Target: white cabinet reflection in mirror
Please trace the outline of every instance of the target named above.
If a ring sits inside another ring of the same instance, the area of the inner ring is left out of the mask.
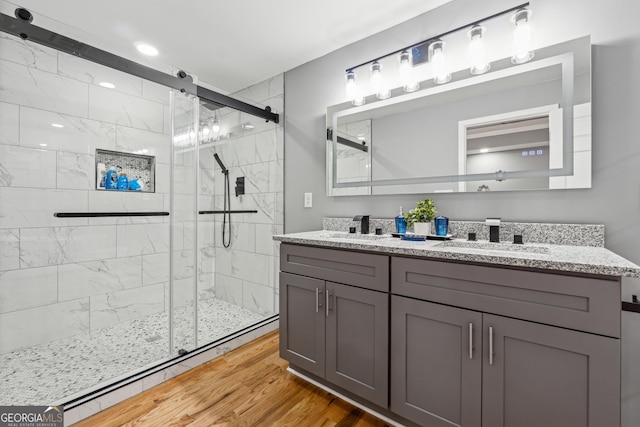
[[[508,58],[492,63],[491,72],[474,77],[467,69],[453,72],[451,83],[436,85],[428,81],[421,82],[421,91],[403,94],[400,89],[392,91],[392,98],[377,101],[368,99],[365,105],[355,107],[348,102],[329,107],[327,111],[327,127],[337,130],[327,142],[327,195],[412,194],[419,193],[492,191],[573,188],[589,188],[591,183],[591,46],[589,36],[536,50],[535,59],[525,64],[513,66]],[[360,144],[359,137],[366,140],[367,152],[339,140],[345,138]],[[504,126],[505,122],[519,131],[510,132],[490,126]],[[496,138],[489,142],[488,135]]]

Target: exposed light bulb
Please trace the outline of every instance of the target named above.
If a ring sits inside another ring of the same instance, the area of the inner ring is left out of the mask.
[[[399,57],[400,63],[398,73],[399,71],[400,80],[402,85],[405,92],[413,92],[419,89],[419,84],[416,79],[413,71],[412,59],[410,53],[406,50],[401,52]]]
[[[214,134],[218,134],[220,131],[220,126],[217,118],[218,117],[214,118],[211,128],[211,130]]]
[[[512,17],[515,26],[513,36],[513,54],[511,60],[513,64],[521,64],[530,60],[534,57],[533,44],[533,33],[530,21],[531,14],[531,10],[527,9],[518,9]]]
[[[482,74],[486,72],[490,69],[490,64],[487,59],[484,43],[484,27],[475,24],[468,33],[470,39],[468,47],[468,60],[471,74]]]
[[[203,137],[207,137],[210,133],[210,130],[208,126],[206,124],[202,129],[202,133]]]
[[[360,90],[357,84],[356,79],[357,76],[353,70],[348,70],[345,77],[346,79],[346,85],[345,87],[347,99],[352,102],[353,105],[357,106],[364,105],[365,101],[364,97],[361,95]]]
[[[391,94],[382,75],[382,65],[378,61],[374,61],[370,67],[371,71],[371,86],[378,99],[385,99],[390,98]]]
[[[445,43],[441,40],[437,40],[431,44],[429,48],[431,52],[431,58],[432,68],[434,76],[434,82],[438,84],[443,84],[449,82],[451,79],[451,75],[448,69],[446,58],[444,51]]]

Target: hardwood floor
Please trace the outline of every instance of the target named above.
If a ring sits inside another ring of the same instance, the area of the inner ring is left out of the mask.
[[[344,427],[387,426],[384,422],[287,372],[288,363],[278,357],[278,331],[274,331],[225,355],[204,364],[76,424],[75,427],[148,426],[152,427],[173,426],[333,426]]]

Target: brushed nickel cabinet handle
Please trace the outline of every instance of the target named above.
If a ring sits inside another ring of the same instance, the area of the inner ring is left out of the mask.
[[[469,359],[473,359],[473,323],[469,323]]]
[[[492,365],[493,365],[493,357],[494,353],[493,342],[493,327],[489,327],[489,364]]]
[[[316,288],[315,290],[316,292],[315,296],[316,312],[317,314],[319,311],[319,293],[321,292],[319,288]]]
[[[330,294],[329,290],[326,290],[326,302],[325,309],[326,315],[328,318],[329,314],[329,302]]]

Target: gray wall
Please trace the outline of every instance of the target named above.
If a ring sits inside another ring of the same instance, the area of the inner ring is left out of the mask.
[[[543,46],[591,34],[593,46],[593,189],[487,193],[443,194],[432,195],[440,212],[452,219],[469,220],[498,216],[507,221],[522,221],[592,223],[605,223],[607,248],[640,265],[640,128],[640,27],[636,24],[640,12],[640,3],[636,0],[597,1],[563,0],[531,0],[534,17],[537,43]],[[346,68],[519,4],[515,1],[487,0],[480,2],[468,0],[455,0],[440,8],[324,56],[287,72],[285,76],[285,232],[321,229],[323,216],[348,216],[356,214],[369,214],[379,217],[395,217],[399,205],[409,208],[425,196],[420,194],[379,196],[325,197],[325,116],[326,106],[344,102],[344,72]],[[624,390],[623,419],[640,418],[640,379]],[[313,192],[313,208],[303,209],[304,192]],[[630,349],[623,342],[623,367],[630,356]],[[637,350],[639,330],[635,329],[634,339]],[[624,379],[631,372],[627,369],[622,371]],[[636,399],[634,405],[628,405],[630,397]]]
[[[640,263],[640,146],[637,139],[640,110],[640,31],[633,18],[640,13],[640,3],[634,0],[619,0],[615,2],[590,2],[588,7],[579,0],[541,0],[531,2],[535,14],[536,40],[541,44],[549,44],[588,34],[592,34],[593,52],[593,188],[586,190],[566,190],[493,193],[489,194],[439,194],[433,196],[441,213],[455,219],[480,219],[490,216],[499,216],[508,221],[529,221],[603,223],[607,226],[607,247],[636,263]],[[490,0],[479,2],[455,0],[435,10],[289,71],[285,76],[286,109],[285,138],[285,232],[294,232],[321,228],[322,216],[347,216],[360,213],[392,218],[400,205],[411,206],[425,195],[342,197],[325,197],[325,106],[344,102],[344,69],[351,66],[473,20],[515,5],[514,1]],[[310,209],[303,209],[304,192],[313,192],[314,207]]]

